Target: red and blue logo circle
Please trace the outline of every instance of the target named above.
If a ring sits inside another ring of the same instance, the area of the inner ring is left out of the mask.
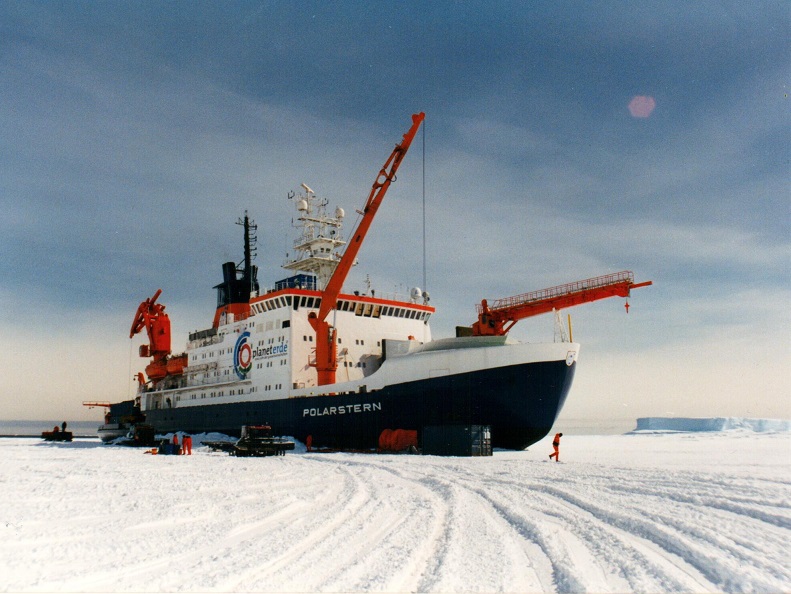
[[[233,356],[234,369],[237,375],[241,379],[245,379],[252,368],[253,353],[252,348],[249,343],[250,331],[245,331],[240,335],[235,344]]]

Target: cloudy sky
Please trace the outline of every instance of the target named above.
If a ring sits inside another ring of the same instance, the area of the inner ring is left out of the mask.
[[[667,415],[791,416],[791,189],[789,185],[789,96],[791,10],[786,2],[322,2],[4,2],[0,3],[0,332],[0,419],[100,418],[80,405],[83,400],[131,397],[130,377],[144,366],[127,334],[138,303],[162,287],[178,349],[190,331],[210,326],[222,262],[242,258],[238,218],[247,210],[259,225],[258,276],[265,287],[288,275],[280,267],[293,237],[293,205],[285,196],[304,182],[349,213],[362,205],[381,165],[419,110],[427,117],[371,230],[346,289],[362,288],[366,275],[381,292],[423,285],[423,179],[425,183],[426,286],[438,311],[431,322],[435,337],[452,335],[456,325],[471,325],[479,302],[627,269],[655,285],[633,293],[628,316],[620,298],[571,309],[575,340],[583,344],[578,372],[564,416],[607,419]],[[553,320],[548,316],[518,323],[512,334],[518,340],[552,340]]]

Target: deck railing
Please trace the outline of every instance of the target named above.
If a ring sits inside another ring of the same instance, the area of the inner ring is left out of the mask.
[[[490,311],[522,305],[547,299],[559,297],[588,290],[626,283],[634,283],[634,274],[630,271],[619,272],[591,278],[544,289],[496,300],[489,304]],[[482,313],[482,306],[478,303],[477,308],[479,314]]]

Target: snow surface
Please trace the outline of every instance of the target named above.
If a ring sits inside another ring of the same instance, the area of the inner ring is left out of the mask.
[[[0,589],[7,591],[335,591],[780,592],[791,592],[791,432],[760,433],[742,430],[714,433],[655,433],[608,436],[563,436],[560,464],[548,461],[551,437],[523,452],[497,452],[490,458],[451,458],[387,455],[294,453],[262,459],[236,458],[199,448],[193,456],[154,456],[137,449],[100,445],[96,439],[54,444],[23,438],[0,439],[3,536],[0,546]]]

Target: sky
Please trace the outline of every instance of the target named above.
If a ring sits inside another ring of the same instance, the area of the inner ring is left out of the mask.
[[[281,267],[293,238],[294,205],[286,195],[304,183],[349,213],[362,206],[381,166],[420,110],[427,118],[380,210],[344,288],[363,288],[366,278],[381,292],[422,287],[431,294],[433,336],[453,336],[455,326],[472,324],[477,303],[627,269],[654,286],[633,291],[628,315],[620,298],[568,309],[581,350],[577,375],[562,418],[608,419],[647,416],[735,416],[791,418],[791,223],[789,77],[791,70],[791,8],[785,2],[395,2],[45,2],[4,0],[0,7],[0,419],[101,419],[101,412],[80,406],[84,400],[123,400],[133,395],[132,375],[146,366],[128,332],[138,304],[160,288],[172,322],[174,350],[186,344],[187,332],[211,326],[222,262],[242,258],[242,237],[236,221],[247,211],[258,224],[258,278],[264,288],[289,275]],[[554,320],[545,316],[519,322],[510,334],[521,341],[553,340]]]

